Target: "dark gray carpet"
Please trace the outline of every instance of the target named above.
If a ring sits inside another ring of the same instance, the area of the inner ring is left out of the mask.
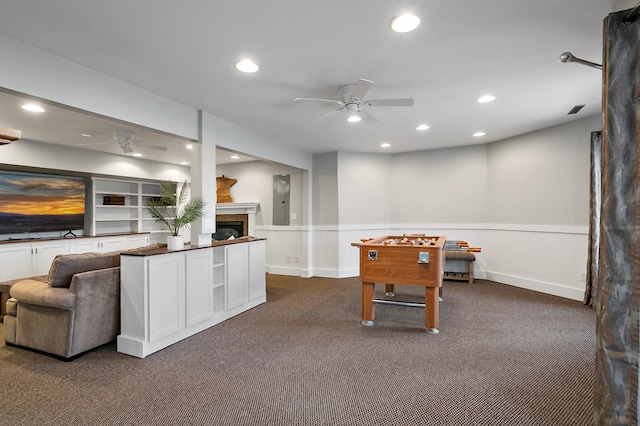
[[[360,284],[358,279],[306,279],[269,275],[267,303],[142,360],[115,352],[115,345],[104,346],[69,363],[13,347],[0,346],[0,425],[467,425],[590,425],[592,416],[595,354],[595,313],[580,303],[482,280],[472,285],[461,282],[446,282],[440,314],[440,335],[423,332],[424,314],[421,308],[376,305],[376,326],[367,328],[360,324]],[[419,301],[422,289],[398,285],[396,298]]]

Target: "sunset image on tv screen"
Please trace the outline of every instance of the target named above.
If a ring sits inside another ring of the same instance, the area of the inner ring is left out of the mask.
[[[0,172],[0,234],[53,231],[68,231],[84,229],[85,199],[85,182],[83,178],[37,174],[24,174],[4,172]]]

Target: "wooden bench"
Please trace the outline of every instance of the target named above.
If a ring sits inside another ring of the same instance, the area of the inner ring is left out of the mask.
[[[475,260],[475,256],[473,252],[469,252],[465,250],[448,250],[444,250],[445,255],[444,280],[466,281],[470,284],[473,284],[473,265]],[[467,272],[447,271],[446,261],[467,261]]]

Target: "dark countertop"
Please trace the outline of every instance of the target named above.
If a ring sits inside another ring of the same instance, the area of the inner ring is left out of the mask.
[[[266,240],[266,238],[259,238],[248,236],[246,237],[242,237],[231,240],[215,241],[208,245],[202,245],[198,246],[194,245],[186,245],[182,250],[167,250],[166,246],[138,251],[130,251],[122,253],[120,255],[137,256],[150,256],[180,252],[214,247],[218,247],[227,245],[238,244],[257,241]]]

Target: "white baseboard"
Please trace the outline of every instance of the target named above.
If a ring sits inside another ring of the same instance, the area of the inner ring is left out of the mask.
[[[579,301],[582,301],[584,297],[584,289],[571,288],[561,284],[540,281],[494,272],[487,271],[486,275],[486,279],[500,283],[544,293]]]
[[[269,266],[267,264],[266,271],[267,273],[277,275],[293,276],[297,276],[302,277],[302,269],[300,268],[287,267]]]

